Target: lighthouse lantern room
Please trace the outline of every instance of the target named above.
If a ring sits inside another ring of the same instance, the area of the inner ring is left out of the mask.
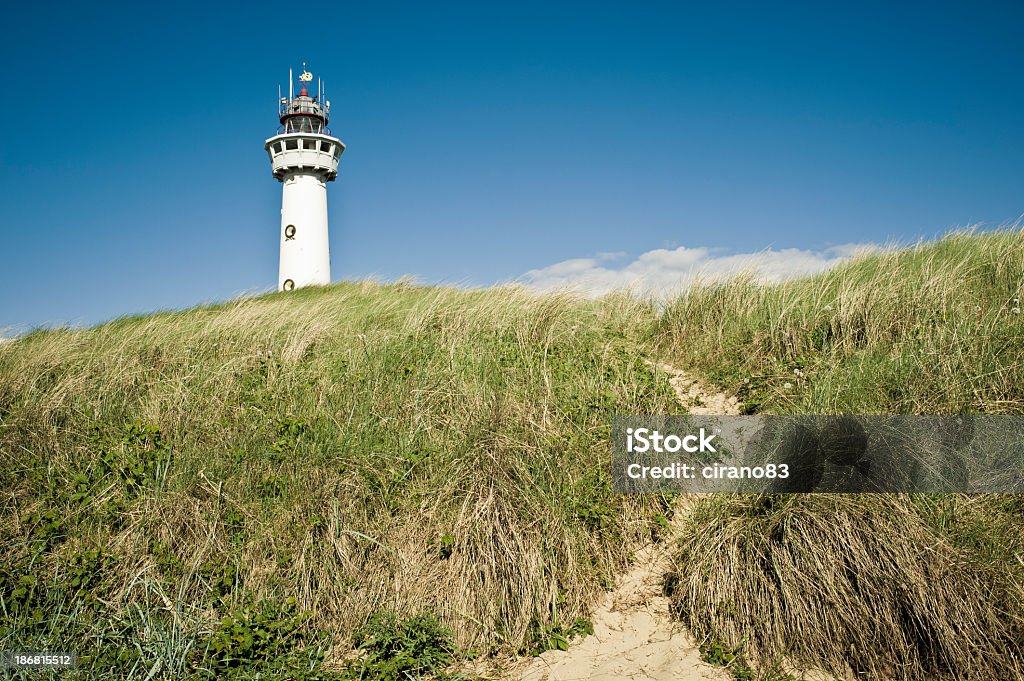
[[[321,285],[330,283],[330,264],[326,191],[327,183],[335,180],[340,157],[346,147],[341,140],[331,135],[329,127],[330,102],[325,99],[323,83],[318,78],[316,95],[309,94],[313,76],[303,65],[298,96],[294,96],[293,74],[290,69],[287,98],[279,90],[278,111],[280,125],[276,135],[266,140],[265,147],[270,157],[273,175],[283,185],[280,236],[280,261],[278,290],[288,291],[308,285]]]

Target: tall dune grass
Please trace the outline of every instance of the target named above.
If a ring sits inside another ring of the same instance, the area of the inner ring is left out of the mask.
[[[1024,232],[1016,229],[986,234],[954,233],[936,242],[861,257],[820,275],[776,285],[761,285],[744,278],[693,288],[670,304],[660,324],[659,341],[663,349],[684,364],[698,369],[725,389],[739,396],[748,409],[784,413],[938,414],[961,413],[1021,413],[1024,409],[1024,356],[1021,339],[1024,334]]]
[[[0,649],[77,647],[84,659],[78,678],[215,677],[252,672],[312,680],[344,666],[355,633],[398,614],[438,616],[464,652],[516,651],[571,628],[656,526],[666,499],[613,496],[609,485],[610,423],[614,414],[674,413],[678,408],[665,377],[653,375],[649,359],[696,371],[741,398],[748,411],[787,413],[1020,413],[1024,408],[1021,295],[1024,278],[1024,234],[1011,231],[984,235],[959,234],[912,249],[866,257],[816,277],[769,287],[742,280],[695,288],[660,311],[657,305],[620,294],[593,301],[506,288],[477,291],[365,283],[276,294],[192,310],[121,319],[91,329],[37,331],[0,348]],[[1024,551],[1024,510],[1012,497],[817,497],[705,499],[682,532],[675,611],[701,636],[756,660],[785,655],[801,664],[901,678],[1010,678],[1019,673]]]
[[[1010,680],[1024,677],[1024,582],[1011,563],[995,559],[977,546],[963,545],[934,526],[928,500],[896,495],[823,495],[725,496],[705,501],[688,520],[680,541],[673,595],[674,609],[700,639],[728,648],[750,661],[770,667],[784,657],[791,665],[825,669],[841,677],[906,680],[963,679]],[[1016,518],[1016,535],[1002,536],[1002,547],[1022,551],[1020,536],[1024,503],[1005,498],[939,500],[947,511],[955,507],[965,523]],[[1000,536],[986,528],[975,534],[977,540]]]
[[[1024,679],[1024,504],[1012,496],[796,496],[735,497],[704,501],[681,534],[674,601],[677,612],[703,639],[769,665],[782,656],[799,665],[827,668],[841,678],[952,679]],[[815,277],[768,286],[741,279],[693,289],[672,303],[659,323],[658,346],[671,361],[695,368],[741,398],[747,412],[834,414],[1024,413],[1024,325],[1019,298],[1024,297],[1024,232],[1012,230],[988,234],[956,233],[934,243],[864,257]]]
[[[239,301],[215,307],[118,320],[87,330],[40,331],[0,348],[0,447],[5,495],[0,508],[0,571],[8,573],[9,599],[23,576],[57,588],[67,565],[96,549],[104,553],[100,579],[89,590],[104,604],[93,620],[112,623],[142,602],[164,623],[173,621],[197,647],[222,616],[264,601],[291,603],[310,616],[302,626],[334,636],[334,660],[344,654],[351,633],[377,612],[436,613],[464,648],[518,650],[537,630],[581,617],[645,535],[648,516],[661,508],[659,500],[615,497],[608,483],[610,417],[617,412],[663,412],[673,409],[671,389],[645,366],[638,331],[654,322],[653,307],[623,296],[590,303],[563,296],[537,297],[515,288],[472,291],[392,285],[346,284]],[[60,636],[25,625],[17,636],[60,647]]]

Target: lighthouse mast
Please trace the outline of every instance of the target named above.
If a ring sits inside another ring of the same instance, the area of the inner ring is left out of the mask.
[[[330,265],[326,185],[336,179],[339,159],[345,148],[341,140],[331,135],[329,127],[330,101],[319,101],[323,96],[323,83],[318,80],[317,94],[312,95],[307,91],[314,76],[303,65],[298,96],[294,96],[292,74],[290,69],[288,96],[279,98],[278,109],[280,124],[276,135],[266,140],[265,146],[272,164],[273,176],[283,185],[280,236],[280,261],[278,290],[288,291],[310,285],[330,284]]]

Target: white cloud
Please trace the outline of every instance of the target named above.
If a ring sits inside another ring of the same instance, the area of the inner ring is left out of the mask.
[[[541,290],[568,289],[591,295],[599,295],[613,290],[628,289],[640,294],[666,295],[684,289],[696,280],[717,281],[741,274],[749,274],[759,281],[774,282],[824,271],[861,253],[881,250],[875,244],[845,244],[818,251],[794,248],[743,253],[727,253],[722,250],[703,247],[650,250],[617,268],[609,263],[626,255],[603,253],[591,258],[571,259],[525,273],[517,280],[529,287]]]

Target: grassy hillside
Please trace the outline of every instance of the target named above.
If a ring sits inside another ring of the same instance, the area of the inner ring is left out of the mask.
[[[1024,413],[1024,242],[1024,232],[1017,230],[985,234],[959,233],[918,247],[863,257],[821,275],[768,287],[740,278],[721,285],[694,288],[671,303],[659,323],[660,347],[684,365],[696,368],[726,390],[738,395],[749,410],[779,413],[845,413],[878,414]]]
[[[795,495],[786,498],[725,496],[704,502],[680,539],[679,580],[674,597],[679,615],[714,648],[751,659],[779,657],[865,678],[936,679],[1024,679],[1024,495],[855,496]],[[660,348],[680,365],[695,367],[742,399],[746,410],[779,413],[942,414],[1024,414],[1024,233],[1012,231],[985,235],[959,234],[915,248],[863,258],[816,277],[765,287],[743,280],[692,290],[671,304],[657,325]]]
[[[271,295],[206,309],[119,320],[90,330],[38,332],[0,349],[0,453],[5,494],[0,504],[0,590],[4,603],[0,647],[52,648],[79,641],[95,667],[146,672],[158,663],[166,675],[196,668],[217,674],[256,663],[300,669],[332,645],[335,664],[360,626],[389,612],[437,615],[462,649],[530,649],[570,629],[644,536],[661,500],[614,497],[608,483],[610,421],[615,412],[663,412],[673,408],[670,389],[645,367],[639,333],[654,323],[653,309],[624,297],[586,303],[562,297],[533,297],[512,288],[478,292],[345,283],[328,289]]]
[[[609,489],[610,423],[615,413],[671,413],[678,409],[664,376],[652,375],[645,358],[694,369],[741,398],[750,412],[1019,413],[1024,410],[1022,322],[1017,303],[1024,285],[1024,234],[1009,232],[983,236],[959,235],[921,248],[863,259],[819,277],[768,287],[741,281],[691,291],[665,308],[619,295],[589,302],[566,296],[534,296],[513,288],[472,291],[366,283],[277,294],[201,309],[118,320],[92,329],[41,331],[0,347],[0,648],[75,649],[83,656],[80,678],[253,676],[400,678],[441,668],[453,658],[552,647],[586,626],[586,611],[639,544],[659,532],[669,499],[616,497]],[[711,658],[770,663],[780,655],[836,670],[909,678],[1011,678],[1024,626],[1024,503],[1012,497],[723,497],[702,500],[682,539],[674,598],[679,615],[702,637]]]

